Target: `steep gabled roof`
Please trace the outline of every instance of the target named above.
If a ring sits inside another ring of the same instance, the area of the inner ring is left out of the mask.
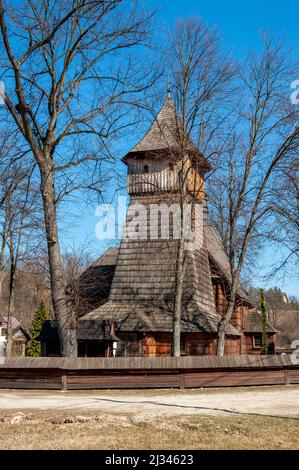
[[[119,249],[112,247],[107,250],[90,266],[81,274],[78,285],[80,296],[80,301],[77,306],[77,316],[80,317],[92,309],[104,303],[108,298],[115,269]]]
[[[30,339],[31,337],[29,333],[13,315],[12,320],[12,329],[14,334],[20,330],[24,333],[22,334],[27,338],[25,339]],[[6,330],[7,324],[7,317],[1,314],[0,315],[0,326],[4,327]]]
[[[110,247],[104,252],[103,253],[90,267],[91,268],[102,266],[115,266],[117,259],[119,248],[120,247]]]
[[[183,123],[179,115],[172,99],[168,95],[160,111],[157,115],[147,133],[123,159],[126,164],[128,156],[133,156],[137,157],[146,152],[154,153],[155,152],[161,153],[161,151],[174,151],[179,149],[183,136]],[[210,165],[203,154],[190,138],[188,136],[186,146],[188,151],[194,156],[200,159],[203,167],[207,170],[211,169]]]
[[[263,324],[262,315],[260,311],[256,310],[255,311],[247,313],[244,326],[244,331],[248,333],[261,333],[263,330]],[[277,333],[277,331],[268,321],[267,323],[267,329],[268,333]]]
[[[160,111],[146,134],[136,146],[131,150],[134,152],[158,150],[168,148],[176,148],[180,139],[180,135],[183,129],[183,124],[178,114],[173,101],[170,97],[167,97]],[[190,147],[195,148],[197,147],[190,141]]]

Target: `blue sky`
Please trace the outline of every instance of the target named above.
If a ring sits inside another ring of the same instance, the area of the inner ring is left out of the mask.
[[[156,34],[166,34],[168,29],[174,25],[177,18],[201,17],[211,25],[218,26],[221,32],[225,47],[231,50],[234,56],[241,60],[250,48],[256,50],[260,47],[259,31],[271,31],[276,36],[284,36],[287,42],[293,50],[294,57],[299,57],[298,24],[298,3],[293,0],[284,2],[280,0],[242,0],[216,0],[212,1],[202,0],[174,0],[170,1],[164,0],[146,0],[145,5],[150,8],[159,7],[158,21],[162,23]],[[95,226],[98,220],[95,214],[95,206],[82,206],[73,211],[74,216],[68,222],[68,228],[64,223],[63,238],[63,248],[75,247],[80,243],[85,242],[89,247],[94,257],[99,256],[107,246],[111,245],[111,242],[99,242],[95,236]],[[290,294],[299,296],[298,282],[292,276],[283,280],[274,280],[268,286],[278,285]],[[124,150],[120,158],[129,150],[131,142],[120,142],[120,148]],[[140,135],[132,136],[132,145],[139,140]],[[270,252],[267,257],[273,258],[276,253]],[[291,77],[290,82],[294,80],[299,77]]]
[[[184,2],[180,0],[150,0],[145,4],[160,7],[159,16],[165,24],[171,25],[175,22],[176,18],[182,17],[199,16],[211,25],[215,25],[219,26],[223,36],[224,41],[227,47],[231,48],[237,57],[241,58],[250,47],[256,49],[259,45],[258,33],[262,30],[267,31],[271,31],[276,35],[286,35],[286,39],[294,49],[295,53],[299,54],[298,28],[298,2],[290,0],[284,2],[280,0],[224,0],[187,0]]]

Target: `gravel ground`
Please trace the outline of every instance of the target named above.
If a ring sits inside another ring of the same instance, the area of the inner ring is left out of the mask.
[[[0,390],[0,410],[39,410],[43,411],[52,410],[70,410],[93,411],[108,413],[148,413],[152,416],[170,415],[171,416],[196,414],[211,415],[231,415],[240,414],[293,417],[299,419],[299,387],[294,385],[289,387],[272,387],[212,390],[173,391],[137,391],[113,391],[69,392],[65,393],[57,392],[24,391]]]

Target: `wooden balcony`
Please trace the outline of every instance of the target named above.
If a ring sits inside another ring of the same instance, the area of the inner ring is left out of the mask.
[[[138,174],[132,174],[127,176],[127,191],[129,194],[146,193],[151,193],[163,191],[175,191],[178,187],[178,178],[177,174],[173,171],[163,171],[161,172],[157,172]]]

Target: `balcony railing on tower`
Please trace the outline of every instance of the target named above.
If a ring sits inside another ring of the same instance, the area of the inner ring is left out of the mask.
[[[144,193],[152,193],[162,191],[173,191],[178,189],[178,174],[174,171],[169,170],[167,171],[163,171],[147,173],[139,174],[129,174],[127,177],[127,190],[129,194]]]

